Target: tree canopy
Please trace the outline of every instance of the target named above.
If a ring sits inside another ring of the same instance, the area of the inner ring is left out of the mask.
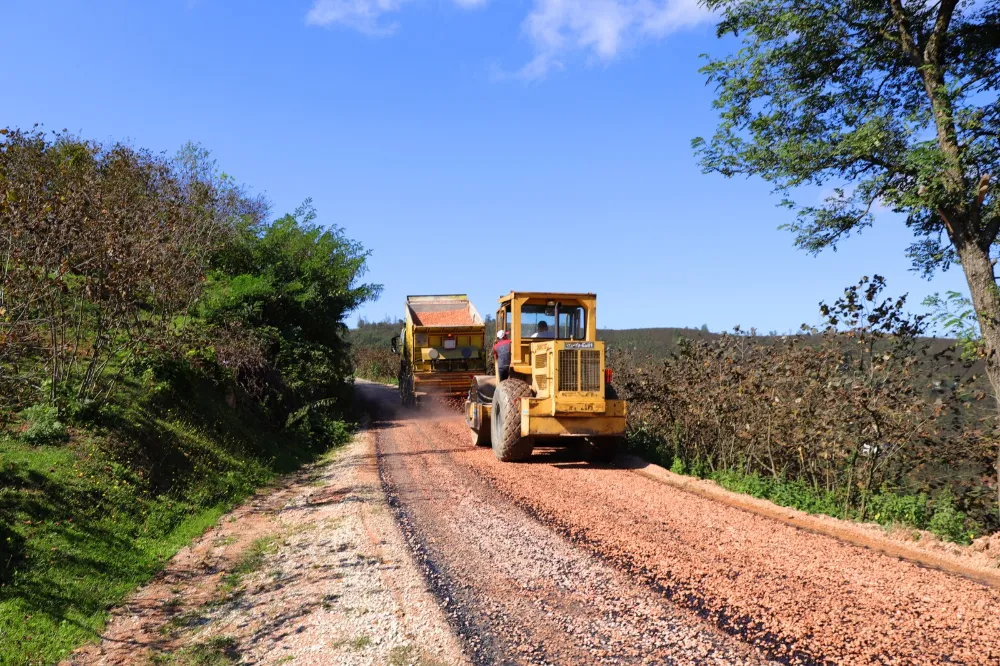
[[[815,253],[872,224],[878,206],[904,214],[916,237],[908,252],[916,268],[927,274],[956,260],[956,247],[971,242],[988,251],[1000,230],[1000,203],[992,186],[1000,163],[1000,107],[996,104],[1000,77],[1000,5],[997,1],[917,0],[706,0],[707,7],[722,14],[717,34],[739,38],[742,48],[725,58],[710,58],[703,71],[718,90],[715,105],[722,113],[717,133],[709,139],[693,140],[706,171],[761,176],[786,195],[801,185],[824,185],[834,190],[820,205],[797,205],[786,198],[784,204],[798,209],[797,221],[787,226],[796,233],[796,245]]]

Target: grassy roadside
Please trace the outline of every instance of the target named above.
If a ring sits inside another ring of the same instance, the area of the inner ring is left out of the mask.
[[[150,579],[174,553],[262,485],[310,460],[348,437],[348,430],[342,423],[331,429],[331,441],[317,443],[289,429],[278,432],[245,400],[231,407],[216,386],[204,379],[190,378],[175,388],[160,392],[140,385],[131,386],[112,404],[67,433],[69,440],[38,443],[13,433],[0,441],[0,666],[21,666],[56,663],[78,645],[97,638],[111,608],[121,603],[133,589]]]
[[[944,540],[960,544],[967,544],[983,534],[982,530],[961,511],[957,509],[951,497],[946,494],[933,499],[923,493],[908,493],[892,489],[883,489],[868,496],[863,504],[864,512],[848,507],[842,496],[816,488],[800,480],[770,478],[736,469],[711,469],[701,460],[685,460],[674,453],[669,443],[644,431],[631,431],[628,440],[628,450],[637,456],[668,469],[676,474],[711,480],[727,490],[772,502],[777,505],[796,509],[811,514],[825,515],[840,519],[878,523],[886,527],[899,526],[929,531]]]

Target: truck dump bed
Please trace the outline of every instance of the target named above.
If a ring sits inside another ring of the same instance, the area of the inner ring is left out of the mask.
[[[483,322],[479,314],[465,295],[451,295],[449,296],[408,296],[407,301],[408,315],[414,326],[419,327],[474,327],[483,326]]]
[[[445,295],[408,296],[406,303],[406,326],[403,365],[404,373],[412,376],[413,392],[460,395],[467,393],[472,377],[485,371],[486,350],[485,325],[480,315],[465,294]]]

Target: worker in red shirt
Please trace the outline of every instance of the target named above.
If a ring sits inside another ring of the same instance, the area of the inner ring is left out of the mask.
[[[493,347],[493,354],[498,369],[500,381],[506,380],[509,376],[511,361],[511,342],[505,331],[501,329],[496,332],[497,341]]]

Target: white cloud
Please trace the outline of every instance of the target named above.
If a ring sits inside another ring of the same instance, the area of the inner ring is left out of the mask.
[[[413,0],[315,0],[306,17],[306,22],[311,25],[323,26],[342,25],[370,35],[383,35],[393,33],[397,27],[397,23],[384,21],[385,15],[398,12],[404,4],[407,4]],[[474,8],[485,4],[487,0],[450,0],[455,4],[464,8]]]
[[[661,38],[675,31],[694,26],[711,18],[710,14],[700,6],[699,0],[535,0],[535,7],[524,22],[523,28],[535,47],[536,56],[518,72],[524,78],[534,79],[544,77],[551,69],[563,67],[562,58],[575,52],[588,53],[604,61],[612,60],[625,48],[642,39]]]
[[[711,15],[700,6],[700,0],[533,0],[533,7],[521,26],[535,50],[535,56],[516,73],[518,77],[530,79],[542,78],[551,71],[563,67],[563,60],[577,54],[584,54],[602,61],[610,61],[623,50],[643,40],[658,39],[678,30],[691,27],[711,19]],[[308,24],[322,26],[342,25],[372,35],[382,35],[392,33],[398,27],[389,17],[405,5],[421,0],[314,0],[306,19]],[[449,0],[462,8],[473,8],[485,5],[489,0]]]

